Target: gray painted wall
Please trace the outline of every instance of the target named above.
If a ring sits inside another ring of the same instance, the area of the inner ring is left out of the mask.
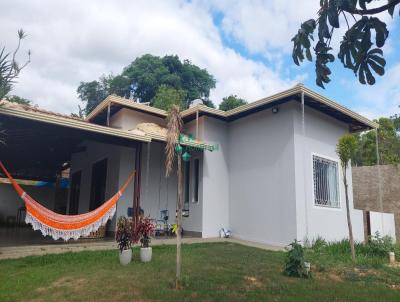
[[[211,152],[205,151],[203,155],[203,232],[202,230],[203,237],[215,237],[219,236],[219,232],[222,227],[229,228],[229,200],[230,196],[229,187],[229,176],[228,157],[229,153],[228,134],[228,127],[225,122],[209,117],[202,117],[201,127],[204,141],[208,143],[218,145],[218,150]]]
[[[294,112],[295,155],[296,193],[297,225],[297,239],[302,240],[306,237],[311,240],[317,236],[321,236],[327,240],[340,240],[348,236],[344,189],[341,170],[339,170],[340,198],[340,208],[338,209],[320,207],[314,205],[314,192],[312,162],[312,154],[315,153],[320,156],[337,161],[340,167],[339,159],[336,153],[336,146],[338,139],[348,131],[347,125],[334,119],[329,116],[305,106],[305,130],[303,136],[301,104],[294,102]],[[348,173],[350,205],[354,237],[357,241],[362,241],[364,237],[362,211],[355,210],[353,206],[351,174],[351,168]]]
[[[243,239],[277,245],[285,245],[296,238],[296,224],[294,160],[293,104],[282,105],[278,114],[272,114],[271,110],[267,110],[242,118],[231,123],[229,130],[229,149],[230,208],[229,215],[230,227],[234,236]]]

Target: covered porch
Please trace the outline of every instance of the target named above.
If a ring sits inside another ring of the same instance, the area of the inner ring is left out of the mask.
[[[1,160],[29,195],[49,209],[57,213],[71,215],[85,213],[95,208],[116,193],[133,170],[138,171],[135,178],[117,204],[117,209],[113,219],[100,231],[104,234],[93,234],[92,238],[80,238],[81,242],[93,242],[99,240],[113,241],[116,218],[120,216],[132,216],[134,201],[138,200],[144,215],[149,216],[159,223],[175,223],[177,191],[176,174],[165,179],[164,156],[164,148],[165,144],[161,138],[156,140],[145,134],[93,124],[86,121],[41,110],[35,108],[17,105],[8,105],[0,108],[1,124],[4,131],[6,144],[0,146]],[[54,244],[64,244],[62,240],[55,241],[48,237],[43,237],[39,231],[33,231],[31,227],[24,224],[24,204],[7,181],[4,174],[0,173],[2,180],[0,184],[0,227],[1,247],[12,246]],[[185,166],[185,216],[183,224],[187,236],[201,236],[202,223],[201,208],[201,169],[202,151],[192,151],[192,159]],[[47,183],[47,186],[36,186],[37,183]]]

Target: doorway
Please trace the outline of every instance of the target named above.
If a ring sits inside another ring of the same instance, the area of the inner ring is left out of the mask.
[[[91,187],[90,196],[90,206],[89,210],[91,211],[95,209],[101,205],[105,200],[106,189],[107,169],[107,158],[93,164],[92,169]]]

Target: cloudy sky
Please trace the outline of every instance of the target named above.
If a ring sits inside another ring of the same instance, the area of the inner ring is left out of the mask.
[[[334,78],[324,91],[314,84],[314,65],[309,63],[296,67],[291,60],[291,38],[296,32],[301,22],[315,16],[319,0],[300,1],[295,0],[201,1],[150,1],[116,0],[112,1],[70,0],[66,1],[36,0],[0,0],[0,45],[11,51],[16,45],[16,31],[22,27],[27,33],[19,59],[24,60],[25,51],[32,49],[32,62],[23,72],[15,86],[13,93],[32,100],[41,107],[65,113],[75,112],[79,103],[76,92],[79,81],[91,81],[103,74],[118,73],[136,57],[148,53],[156,55],[176,54],[182,59],[188,59],[213,74],[218,82],[210,97],[217,105],[225,95],[236,94],[251,102],[290,87],[299,82],[371,118],[399,112],[400,98],[400,20],[397,13],[393,22],[387,14],[381,15],[388,23],[391,36],[384,49],[388,65],[385,77],[377,79],[377,84],[371,87],[360,85],[350,70],[343,70],[339,64],[333,64]],[[334,47],[338,47],[338,40],[333,42]]]

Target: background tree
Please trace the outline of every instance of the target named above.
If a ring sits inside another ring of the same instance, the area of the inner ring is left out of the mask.
[[[100,102],[108,95],[113,94],[127,98],[131,96],[137,98],[142,102],[149,102],[154,105],[155,98],[161,87],[164,86],[180,91],[184,91],[184,96],[182,109],[187,108],[194,99],[205,99],[207,105],[214,105],[208,99],[211,89],[215,87],[216,82],[213,76],[209,74],[206,69],[202,69],[191,63],[188,59],[181,62],[178,56],[169,56],[160,57],[147,54],[137,58],[131,63],[123,69],[122,73],[116,76],[102,76],[99,81],[85,82],[81,82],[78,88],[78,96],[85,104],[86,115]],[[158,99],[158,106],[167,107],[160,104]]]
[[[385,11],[393,17],[396,5],[400,4],[400,0],[320,0],[320,8],[317,13],[317,18],[308,20],[302,24],[296,35],[292,38],[293,44],[292,59],[297,66],[305,59],[312,61],[311,47],[313,47],[315,58],[316,84],[321,87],[330,82],[331,69],[327,65],[335,60],[335,56],[331,53],[332,49],[330,44],[336,29],[346,25],[347,29],[340,43],[339,52],[337,56],[345,68],[351,69],[358,78],[360,83],[372,85],[375,83],[375,78],[373,73],[380,75],[384,75],[386,62],[384,58],[382,49],[389,35],[386,23],[374,16]],[[372,2],[382,4],[381,6],[373,8],[366,7]],[[313,44],[315,28],[317,31],[317,42]]]
[[[177,228],[176,233],[177,243],[176,266],[176,288],[178,289],[181,276],[181,232],[183,200],[183,183],[182,160],[181,156],[182,152],[182,148],[179,144],[179,136],[182,130],[183,122],[180,113],[180,108],[176,105],[172,105],[169,111],[167,129],[167,140],[165,150],[166,158],[165,162],[166,170],[166,177],[171,175],[176,156],[177,162],[178,191],[177,206],[177,215],[176,220]]]
[[[347,174],[347,170],[349,162],[354,158],[357,148],[357,142],[355,137],[350,134],[346,134],[340,138],[338,142],[336,151],[340,158],[343,176],[343,181],[345,189],[346,208],[348,229],[352,260],[354,265],[356,261],[355,254],[354,240],[351,220],[350,211],[348,191]]]
[[[184,100],[186,95],[185,91],[181,89],[177,89],[164,85],[162,85],[158,90],[155,96],[152,100],[153,106],[154,107],[168,111],[172,106],[173,105],[180,107],[180,108],[185,106]]]
[[[20,49],[21,41],[27,37],[25,33],[21,28],[18,32],[18,43],[16,48],[12,54],[5,51],[5,47],[2,48],[0,52],[0,99],[4,98],[12,89],[12,85],[14,84],[16,79],[19,75],[22,69],[24,69],[30,62],[30,57],[31,53],[29,49],[28,54],[28,58],[26,62],[21,65],[17,62],[16,57]]]
[[[400,164],[400,137],[396,129],[395,118],[391,117],[392,118],[381,118],[378,120],[374,120],[379,124],[378,133],[378,140],[380,160],[381,164]],[[357,142],[357,151],[354,159],[352,163],[358,166],[368,166],[377,164],[376,151],[376,130],[370,130],[370,131],[354,135]]]
[[[7,101],[24,105],[28,105],[28,106],[32,105],[32,101],[25,98],[14,95],[7,95],[5,98]]]
[[[208,107],[213,108],[215,109],[216,107],[214,103],[208,98],[204,98],[203,100],[203,104]]]
[[[247,103],[244,99],[240,98],[235,95],[231,95],[227,97],[224,97],[222,102],[220,103],[219,108],[220,110],[227,111],[233,109],[242,105],[247,104]]]
[[[99,81],[85,82],[81,82],[77,90],[78,95],[81,101],[85,103],[85,115],[89,114],[97,105],[107,97],[109,89],[108,88],[108,79],[104,76],[102,76]]]

